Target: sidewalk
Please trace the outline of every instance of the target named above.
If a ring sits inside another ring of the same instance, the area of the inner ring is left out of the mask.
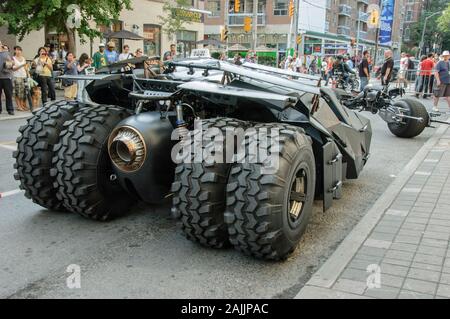
[[[440,125],[434,134],[377,201],[368,213],[344,240],[333,254],[300,291],[295,298],[450,298],[450,248],[449,244],[450,232],[450,126]],[[440,104],[441,108],[447,105]]]

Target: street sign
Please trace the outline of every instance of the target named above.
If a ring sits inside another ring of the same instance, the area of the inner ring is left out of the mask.
[[[380,7],[376,4],[370,4],[368,7],[367,12],[369,15],[367,22],[368,27],[371,28],[376,28],[379,26],[380,14]]]

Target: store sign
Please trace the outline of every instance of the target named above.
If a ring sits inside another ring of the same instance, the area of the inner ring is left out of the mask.
[[[382,9],[380,23],[379,40],[379,44],[384,45],[391,46],[392,42],[392,27],[393,23],[394,11],[395,0],[382,0]]]
[[[198,12],[193,12],[180,8],[174,8],[176,9],[172,9],[172,14],[173,16],[178,18],[182,18],[188,21],[193,22],[201,23],[202,21],[202,14]]]

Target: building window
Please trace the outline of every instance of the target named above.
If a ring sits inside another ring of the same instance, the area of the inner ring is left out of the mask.
[[[144,54],[148,56],[157,56],[161,55],[161,27],[156,25],[148,24],[144,24],[144,29],[143,33],[144,41]]]
[[[275,0],[274,3],[274,15],[277,16],[284,16],[288,15],[288,0]]]
[[[406,16],[405,21],[410,22],[408,21],[412,21],[412,16],[413,12],[412,10],[408,10],[406,13]]]
[[[406,29],[405,27],[404,34],[404,41],[409,41],[410,39],[410,29],[408,26]]]
[[[196,48],[197,34],[198,33],[194,31],[182,30],[184,31],[179,31],[176,33],[177,45],[177,54],[182,56],[185,57],[189,57],[192,50]]]
[[[331,7],[332,0],[326,0],[326,8],[330,9]]]
[[[212,12],[211,16],[215,17],[220,16],[221,10],[221,0],[208,0],[207,3],[207,10]]]

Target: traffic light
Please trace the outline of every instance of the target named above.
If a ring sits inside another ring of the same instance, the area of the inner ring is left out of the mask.
[[[228,31],[229,33],[227,26],[223,26],[222,28],[221,26],[220,34],[221,32],[220,37],[222,42],[223,42],[227,41],[228,37]]]
[[[377,10],[372,10],[369,18],[370,22],[369,23],[374,26],[378,25],[379,17],[379,11]]]
[[[302,40],[302,36],[300,35],[298,35],[296,41],[297,44],[301,44]]]
[[[294,15],[295,9],[294,3],[294,0],[290,0],[289,7],[289,16],[291,19]]]
[[[244,31],[246,32],[250,32],[252,29],[252,18],[248,16],[244,17]]]
[[[240,11],[240,0],[235,0],[234,5],[234,12],[237,13]]]

